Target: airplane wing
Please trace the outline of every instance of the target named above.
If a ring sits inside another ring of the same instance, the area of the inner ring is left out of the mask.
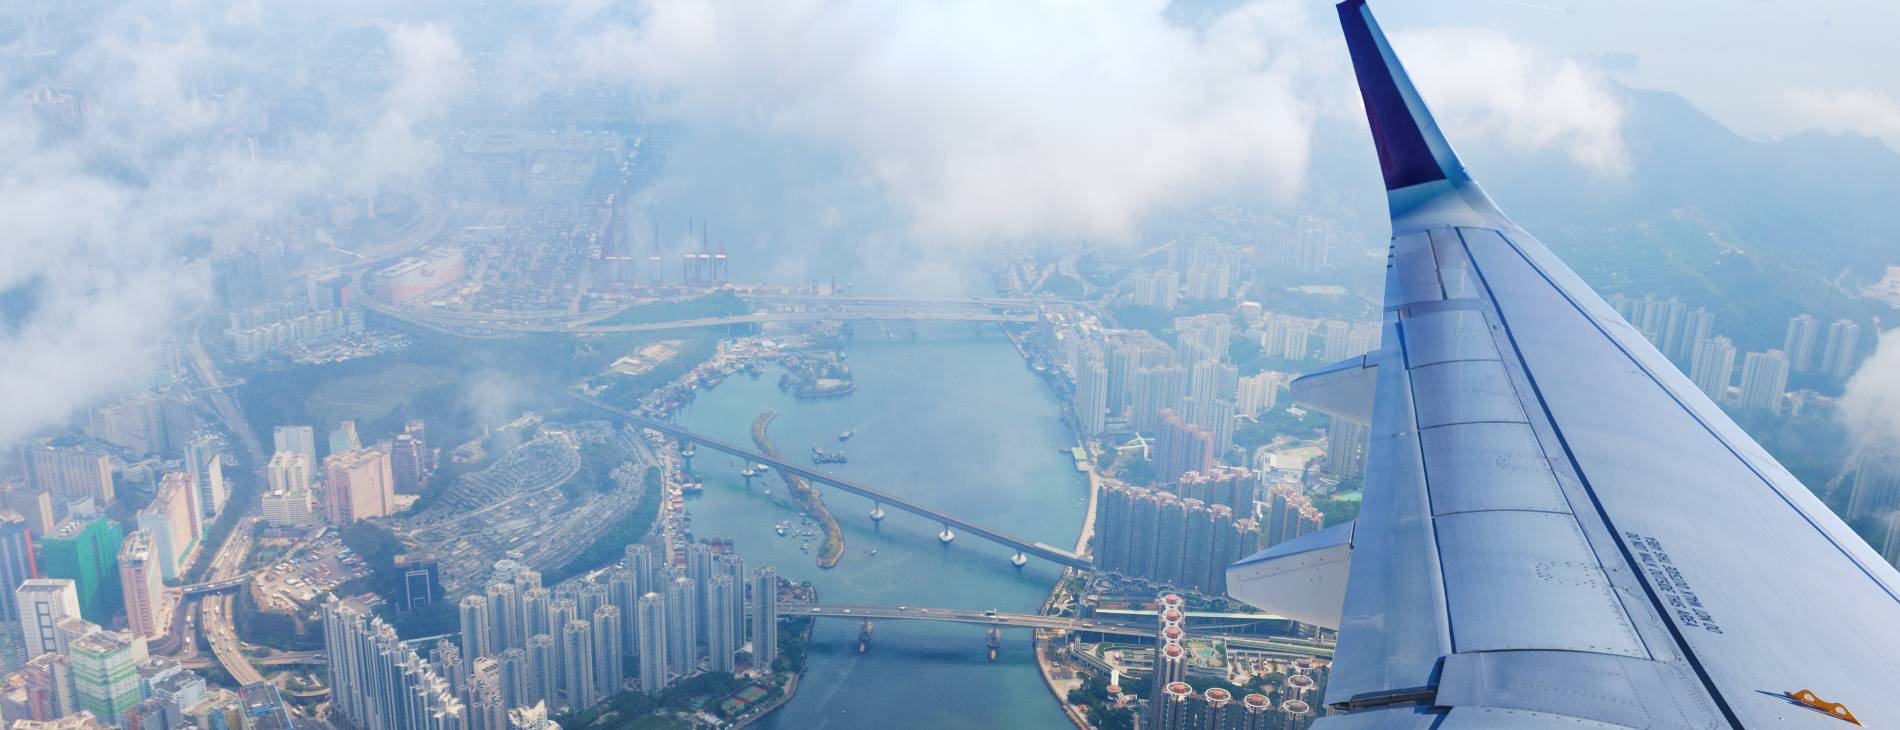
[[[1503,215],[1461,165],[1362,0],[1345,0],[1338,8],[1386,184],[1394,234],[1389,251],[1381,349],[1295,382],[1295,396],[1312,406],[1371,428],[1362,510],[1357,521],[1269,549],[1229,568],[1230,593],[1239,600],[1340,631],[1320,728],[1636,727],[1641,728],[1900,726],[1900,576],[1547,249]]]

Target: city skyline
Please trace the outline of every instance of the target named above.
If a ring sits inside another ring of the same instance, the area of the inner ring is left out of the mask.
[[[1417,506],[1432,544],[1388,558],[1447,597],[1516,573],[1449,566],[1474,545],[1459,524],[1572,513],[1599,563],[1561,557],[1562,529],[1484,531],[1507,559],[1552,552],[1533,572],[1549,585],[1661,601],[1639,563],[1695,564],[1695,546],[1642,540],[1744,502],[1739,493],[1667,514],[1669,525],[1599,530],[1580,506],[1661,477],[1686,485],[1704,477],[1642,456],[1662,438],[1612,443],[1625,460],[1598,467],[1562,416],[1634,401],[1560,397],[1641,371],[1763,480],[1799,486],[1784,493],[1872,576],[1900,560],[1900,261],[1890,243],[1900,172],[1900,90],[1855,66],[1886,10],[1535,5],[1394,9],[1389,40],[1356,0],[1334,9],[1277,0],[887,7],[856,1],[757,7],[726,0],[324,6],[220,0],[186,6],[32,1],[1,12],[0,200],[15,224],[0,254],[0,585],[0,717],[46,727],[515,730],[597,726],[1322,728],[1358,698],[1366,656],[1325,596],[1295,602],[1359,549],[1376,555],[1393,515]],[[1504,306],[1540,279],[1566,294],[1589,327],[1641,365],[1581,372],[1520,320],[1551,308]],[[1477,217],[1417,232],[1413,197],[1481,175],[1497,193],[1461,197]],[[1478,218],[1514,247],[1521,233],[1494,206],[1546,238],[1524,257],[1543,280],[1490,257]],[[1260,606],[1255,568],[1293,555],[1310,581]],[[1698,608],[1726,589],[1693,572],[1667,583]],[[1647,653],[1673,618],[1624,608]],[[1786,29],[1781,52],[1737,49],[1772,22]],[[1425,141],[1410,159],[1389,136],[1408,118]],[[1424,685],[1465,671],[1455,645]],[[1517,606],[1523,591],[1437,607]],[[1732,607],[1697,622],[1747,633]],[[1437,614],[1397,610],[1380,625],[1404,628]],[[1639,19],[1672,40],[1608,31]],[[1395,504],[1399,470],[1427,484]],[[1602,432],[1652,434],[1661,416]]]

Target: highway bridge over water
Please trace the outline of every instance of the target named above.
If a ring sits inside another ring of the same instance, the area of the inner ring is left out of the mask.
[[[1012,536],[881,490],[779,458],[772,457],[758,451],[698,434],[667,422],[633,413],[600,400],[572,393],[576,399],[641,426],[677,439],[759,463],[872,500],[878,509],[886,506],[921,516],[943,525],[945,541],[959,531],[1015,549],[1019,561],[1028,557],[1039,557],[1065,566],[1086,568],[1092,564],[1090,559],[1057,547]]]
[[[906,620],[957,623],[998,628],[1019,628],[1093,633],[1147,640],[1155,639],[1159,626],[1153,616],[1079,618],[993,611],[924,607],[780,602],[779,608],[781,617],[809,616],[814,618],[853,619],[865,621]],[[1283,617],[1261,614],[1247,621],[1226,620],[1222,626],[1187,630],[1191,636],[1247,644],[1254,648],[1295,654],[1332,657],[1332,644],[1291,637],[1242,633],[1220,630],[1239,628],[1247,623],[1285,621]],[[1207,615],[1190,612],[1190,618]]]
[[[985,309],[1024,310],[1044,306],[1071,306],[1073,302],[1057,299],[1001,298],[918,298],[790,293],[755,292],[740,294],[742,298],[756,304],[787,304],[809,306],[851,306],[897,308],[917,310],[928,309]]]
[[[816,311],[762,312],[748,314],[628,324],[569,321],[539,321],[523,318],[472,319],[464,316],[442,317],[425,312],[375,303],[364,306],[389,319],[435,332],[462,338],[495,339],[531,334],[600,334],[667,331],[778,323],[837,321],[884,321],[1002,323],[1034,323],[1037,319],[1034,313],[979,311],[905,310],[874,308]]]
[[[779,608],[781,616],[810,616],[824,618],[853,618],[863,620],[919,620],[977,625],[1093,632],[1114,635],[1153,638],[1159,628],[1156,620],[1101,620],[992,611],[899,606],[884,606],[845,604],[812,604],[781,602]]]

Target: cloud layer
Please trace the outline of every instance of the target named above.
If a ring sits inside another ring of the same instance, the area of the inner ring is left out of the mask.
[[[1855,450],[1900,448],[1900,328],[1880,334],[1875,353],[1864,361],[1850,379],[1840,403],[1840,411],[1855,441]]]
[[[372,195],[381,181],[424,173],[435,158],[415,135],[415,126],[461,92],[453,80],[467,73],[455,40],[438,26],[394,26],[384,35],[390,63],[371,74],[387,93],[318,94],[328,121],[305,129],[271,115],[275,98],[318,75],[293,50],[251,46],[232,22],[245,22],[252,3],[188,4],[177,7],[123,6],[72,18],[76,43],[62,48],[30,34],[3,49],[10,58],[50,58],[51,62],[16,65],[0,82],[0,196],[0,291],[14,291],[10,325],[0,335],[0,443],[52,424],[144,375],[158,346],[210,298],[207,257],[261,240],[283,238],[304,215],[303,206],[322,197]]]
[[[1866,90],[1791,89],[1783,94],[1790,108],[1809,128],[1833,132],[1853,132],[1879,139],[1896,150],[1900,150],[1900,102],[1881,92]]]
[[[1558,149],[1585,169],[1604,174],[1622,174],[1628,170],[1629,158],[1622,136],[1623,106],[1603,75],[1571,59],[1556,58],[1490,30],[1443,29],[1397,34],[1393,42],[1414,80],[1455,142],[1497,140],[1516,150]]]
[[[689,123],[721,122],[797,143],[833,148],[889,197],[921,237],[968,241],[1053,236],[1120,239],[1159,204],[1185,201],[1247,181],[1284,193],[1298,185],[1306,163],[1314,106],[1296,91],[1302,73],[1311,63],[1303,31],[1312,25],[1297,2],[1256,2],[1200,31],[1167,23],[1161,2],[1086,4],[1038,1],[1005,4],[836,2],[800,1],[760,5],[732,0],[646,3],[639,26],[603,29],[570,50],[576,67],[603,74],[622,74],[651,93],[660,114]]]
[[[1363,126],[1332,20],[1298,0],[1254,0],[1202,23],[1173,22],[1165,2],[882,3],[860,0],[576,2],[475,8],[459,4],[313,6],[265,0],[187,0],[168,4],[127,3],[52,17],[52,41],[37,31],[0,44],[6,59],[30,59],[0,69],[0,241],[0,292],[20,291],[21,312],[0,335],[0,443],[16,439],[128,384],[151,348],[210,298],[205,258],[268,239],[286,244],[323,225],[320,202],[367,197],[385,183],[428,177],[443,160],[436,136],[444,123],[479,125],[488,114],[519,114],[546,90],[608,85],[632,90],[645,117],[750,135],[760,147],[813,149],[835,158],[839,188],[874,190],[897,223],[866,238],[964,252],[1000,244],[1125,240],[1156,212],[1222,195],[1289,198],[1305,181],[1315,125]],[[1454,135],[1489,135],[1524,148],[1558,148],[1594,170],[1621,167],[1620,112],[1591,72],[1493,33],[1445,30],[1405,36],[1399,44]],[[944,263],[919,264],[932,277]]]

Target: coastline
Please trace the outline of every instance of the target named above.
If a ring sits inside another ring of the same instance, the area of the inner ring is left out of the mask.
[[[1032,632],[1032,644],[1039,673],[1047,690],[1066,718],[1079,730],[1094,730],[1081,709],[1066,702],[1066,689],[1062,681],[1051,674],[1056,649],[1042,631]],[[1097,510],[1100,477],[1092,470],[1086,474],[1087,503],[1074,545],[1078,553],[1086,548],[1091,537]],[[768,707],[730,726],[736,728],[750,727],[790,703],[803,677],[802,671],[793,674],[784,694]],[[1050,612],[1057,599],[1062,596],[1064,587],[1076,574],[1074,568],[1066,568],[1050,588],[1040,609],[1044,613]],[[1017,334],[1006,326],[998,324],[1026,367],[1033,362],[1033,356]],[[766,426],[775,414],[764,413],[754,423],[753,433],[762,451],[777,454],[767,441],[761,440]],[[1079,445],[1084,443],[1073,422],[1063,418],[1072,443]],[[824,509],[822,501],[813,489],[810,497]],[[814,625],[807,625],[808,639],[813,629]],[[823,563],[821,554],[819,567],[832,567]],[[824,523],[835,524],[835,520],[820,520]],[[1052,387],[1045,380],[1042,387]],[[825,508],[824,515],[829,518],[829,510]]]
[[[1035,656],[1039,674],[1043,678],[1044,685],[1068,719],[1080,730],[1093,730],[1093,726],[1079,708],[1067,702],[1067,693],[1053,674],[1053,646],[1041,630],[1032,633]],[[1099,476],[1092,467],[1087,474],[1088,499],[1083,521],[1074,548],[1074,553],[1081,554],[1085,551],[1092,536],[1096,516],[1100,483]],[[1041,612],[1047,614],[1060,596],[1064,585],[1077,574],[1075,568],[1065,568],[1045,599]],[[1005,326],[999,325],[1026,365],[1032,364],[1031,355],[1015,333]],[[1086,443],[1071,421],[1064,420],[1076,445],[1086,447]]]
[[[815,560],[819,568],[828,569],[836,566],[844,554],[844,544],[841,527],[816,490],[804,478],[780,470],[779,476],[802,509],[819,522],[825,531],[825,545]],[[752,438],[761,451],[775,458],[783,458],[767,435],[767,427],[776,416],[776,412],[768,411],[757,416],[752,427]]]
[[[805,670],[801,669],[790,673],[790,678],[785,689],[777,699],[772,703],[759,709],[731,726],[732,730],[740,730],[761,721],[788,703],[795,696],[802,679]],[[806,623],[805,636],[808,646],[813,634],[816,621]]]

